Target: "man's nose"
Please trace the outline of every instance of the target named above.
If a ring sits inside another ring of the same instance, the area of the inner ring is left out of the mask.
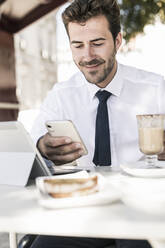
[[[84,48],[84,57],[86,60],[90,60],[94,58],[95,57],[95,53],[93,48],[89,46],[88,46]]]

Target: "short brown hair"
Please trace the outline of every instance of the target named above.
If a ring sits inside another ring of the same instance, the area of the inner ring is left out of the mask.
[[[71,22],[83,23],[90,19],[90,18],[95,17],[100,15],[104,15],[106,18],[109,24],[109,29],[112,34],[114,40],[116,39],[117,35],[120,31],[121,30],[120,21],[120,10],[116,0],[74,0],[64,11],[62,15],[62,17],[65,27],[68,33],[68,24]]]

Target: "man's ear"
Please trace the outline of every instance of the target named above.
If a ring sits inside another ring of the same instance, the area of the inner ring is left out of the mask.
[[[115,41],[116,51],[119,49],[122,43],[122,35],[120,31],[117,36]]]

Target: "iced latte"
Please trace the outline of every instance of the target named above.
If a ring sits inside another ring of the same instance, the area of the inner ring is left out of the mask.
[[[163,151],[164,147],[163,148],[164,134],[164,115],[154,114],[152,115],[137,115],[138,128],[139,138],[139,147],[141,152],[145,154],[145,158],[146,164],[149,168],[156,166],[157,162],[157,155]]]
[[[156,128],[156,127],[151,128],[153,127],[149,128],[139,128],[139,145],[141,152],[148,155],[152,155],[161,153],[163,150],[163,132],[164,132],[163,128]]]

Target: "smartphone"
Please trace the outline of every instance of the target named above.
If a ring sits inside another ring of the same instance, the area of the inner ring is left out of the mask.
[[[46,127],[51,136],[66,136],[71,138],[74,142],[78,142],[81,143],[84,151],[84,155],[86,155],[88,152],[86,147],[78,131],[75,126],[71,120],[66,120],[62,121],[47,121],[46,123]]]

